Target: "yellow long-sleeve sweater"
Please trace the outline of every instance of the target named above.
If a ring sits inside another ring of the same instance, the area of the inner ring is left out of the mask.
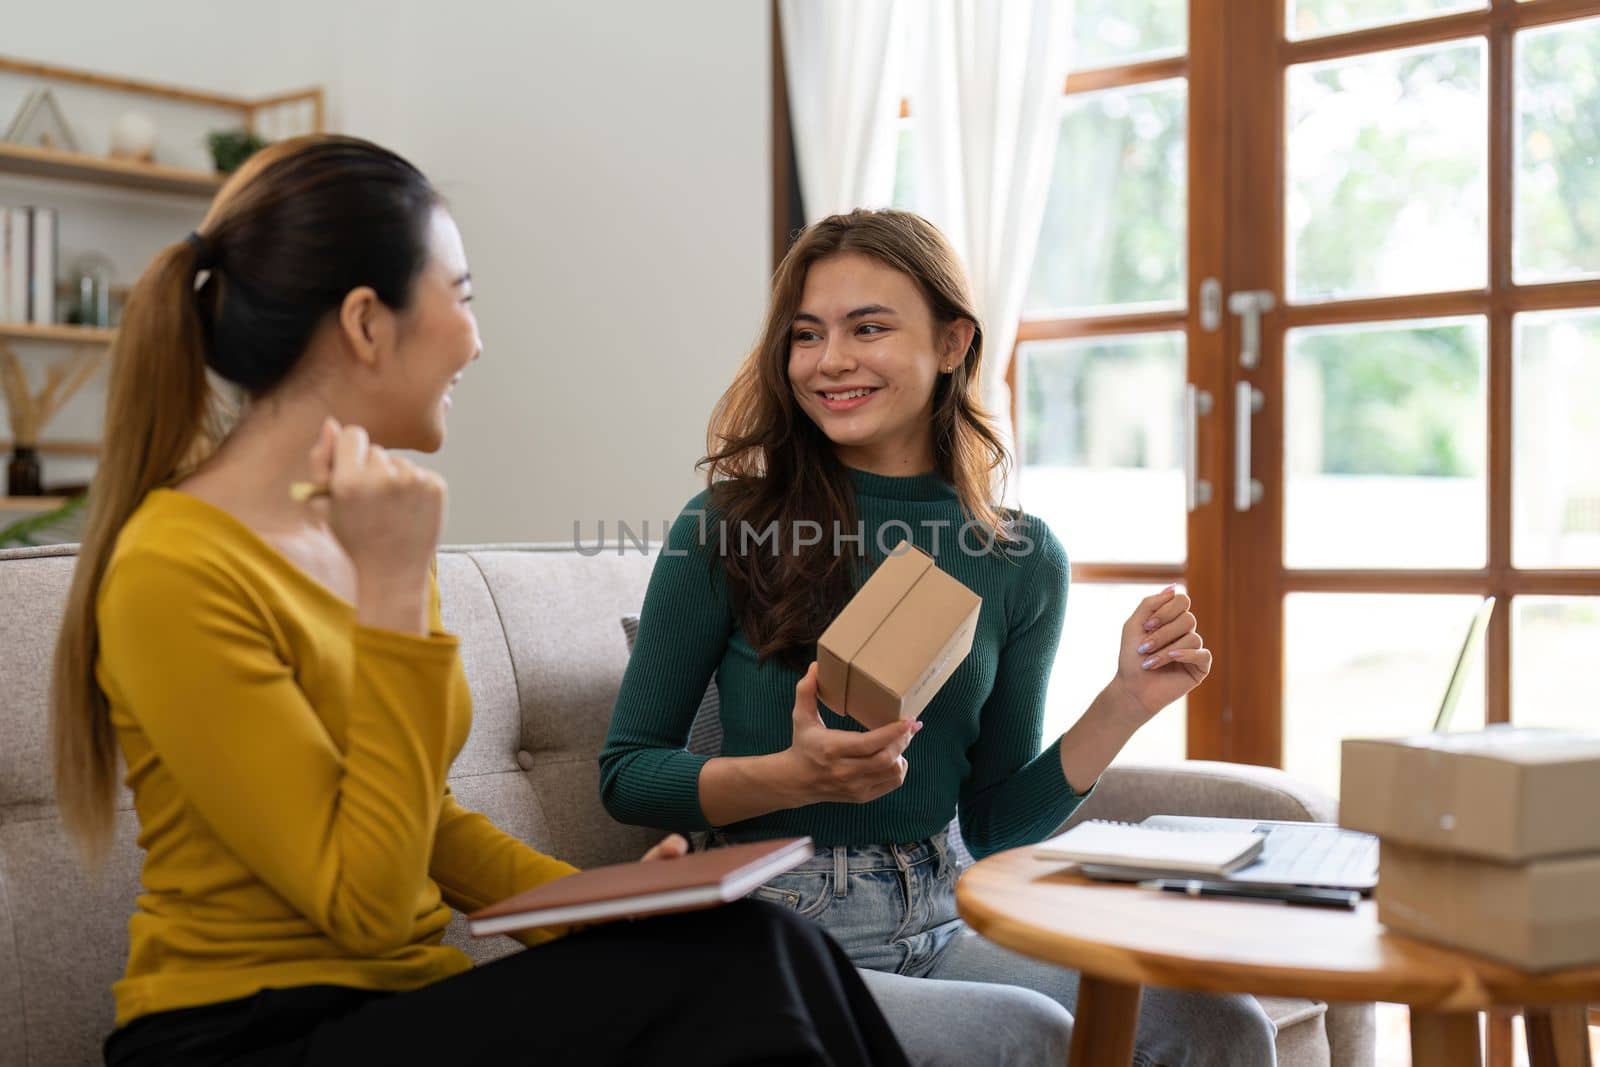
[[[114,986],[118,1026],[144,1014],[235,999],[267,988],[326,983],[388,992],[412,989],[469,969],[468,957],[440,943],[452,908],[471,910],[575,871],[459,807],[446,786],[447,770],[469,734],[471,700],[454,637],[443,632],[435,586],[426,638],[361,626],[351,605],[303,572],[228,513],[177,490],[151,492],[121,533],[98,594],[98,681],[106,694],[140,823],[144,886],[131,921],[126,975]],[[553,935],[532,931],[519,939],[530,945]]]

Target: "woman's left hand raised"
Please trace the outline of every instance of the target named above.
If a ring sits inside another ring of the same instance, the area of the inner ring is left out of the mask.
[[[673,833],[647,851],[642,858],[641,862],[675,858],[685,855],[689,849],[688,842],[682,835]]]
[[[1189,596],[1171,586],[1142,601],[1122,629],[1116,682],[1135,703],[1145,718],[1151,717],[1198,686],[1209,674],[1213,661],[1212,653],[1204,645]]]

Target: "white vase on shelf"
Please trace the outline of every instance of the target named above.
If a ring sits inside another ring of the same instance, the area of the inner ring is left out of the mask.
[[[115,158],[133,160],[141,162],[153,162],[157,133],[157,128],[154,120],[141,111],[129,111],[120,116],[112,126],[110,155]]]

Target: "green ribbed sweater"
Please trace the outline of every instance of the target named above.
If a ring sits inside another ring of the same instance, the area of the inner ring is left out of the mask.
[[[735,841],[808,834],[821,846],[919,841],[940,832],[959,809],[964,842],[978,856],[1038,841],[1059,827],[1081,800],[1062,774],[1058,741],[1040,751],[1047,685],[1062,628],[1069,573],[1064,550],[1043,521],[1025,515],[1018,529],[1025,537],[1003,555],[980,553],[980,533],[970,532],[966,553],[954,542],[965,521],[954,488],[933,474],[894,478],[851,470],[871,569],[904,537],[935,557],[940,567],[980,595],[983,601],[972,651],[921,715],[924,727],[907,749],[908,774],[902,787],[868,804],[822,803],[776,812],[721,828]],[[756,756],[781,751],[791,745],[794,690],[801,675],[773,660],[760,667],[733,614],[721,564],[717,521],[703,492],[691,500],[672,527],[649,582],[636,645],[624,677],[600,760],[602,801],[623,822],[679,831],[711,829],[698,800],[698,776],[707,759],[684,748],[703,692],[714,675],[720,690],[724,756]],[[862,726],[823,707],[820,714],[829,728],[860,731]],[[729,549],[738,550],[738,531],[728,530]],[[818,551],[832,550],[830,533]]]

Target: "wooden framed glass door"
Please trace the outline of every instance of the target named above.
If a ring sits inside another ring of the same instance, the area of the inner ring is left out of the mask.
[[[1239,419],[1239,398],[1260,395],[1250,434],[1249,476],[1261,484],[1260,500],[1229,512],[1226,537],[1230,616],[1224,752],[1229,758],[1278,766],[1336,790],[1340,737],[1428,730],[1470,618],[1484,596],[1498,601],[1457,725],[1488,721],[1596,725],[1600,713],[1582,685],[1582,651],[1600,638],[1600,204],[1600,3],[1565,0],[1240,0],[1227,8],[1229,146],[1225,289],[1270,292],[1274,307],[1261,316],[1259,362],[1241,363],[1242,320],[1228,323],[1227,420]]]
[[[1021,504],[1052,523],[1074,563],[1066,631],[1052,677],[1047,739],[1071,722],[1110,675],[1119,624],[1140,596],[1169,581],[1186,582],[1218,664],[1210,681],[1141,731],[1122,759],[1211,758],[1278,766],[1336,793],[1342,737],[1428,731],[1473,616],[1487,596],[1497,602],[1453,725],[1495,722],[1600,726],[1586,667],[1600,641],[1600,0],[1077,0],[1078,57],[1064,87],[1056,168],[1011,372]],[[1509,1062],[1508,1020],[1491,1021],[1490,1063]]]
[[[1226,5],[1225,290],[1268,293],[1273,306],[1259,316],[1259,360],[1244,366],[1244,319],[1227,322],[1224,420],[1252,429],[1224,445],[1235,477],[1260,483],[1259,499],[1241,495],[1225,519],[1223,567],[1227,610],[1219,756],[1275,766],[1337,792],[1340,738],[1429,730],[1471,617],[1486,596],[1496,605],[1454,724],[1461,729],[1488,722],[1597,726],[1600,714],[1584,665],[1600,639],[1600,3],[1584,0],[1243,0]],[[1511,1064],[1512,1019],[1489,1019],[1488,1063]]]

